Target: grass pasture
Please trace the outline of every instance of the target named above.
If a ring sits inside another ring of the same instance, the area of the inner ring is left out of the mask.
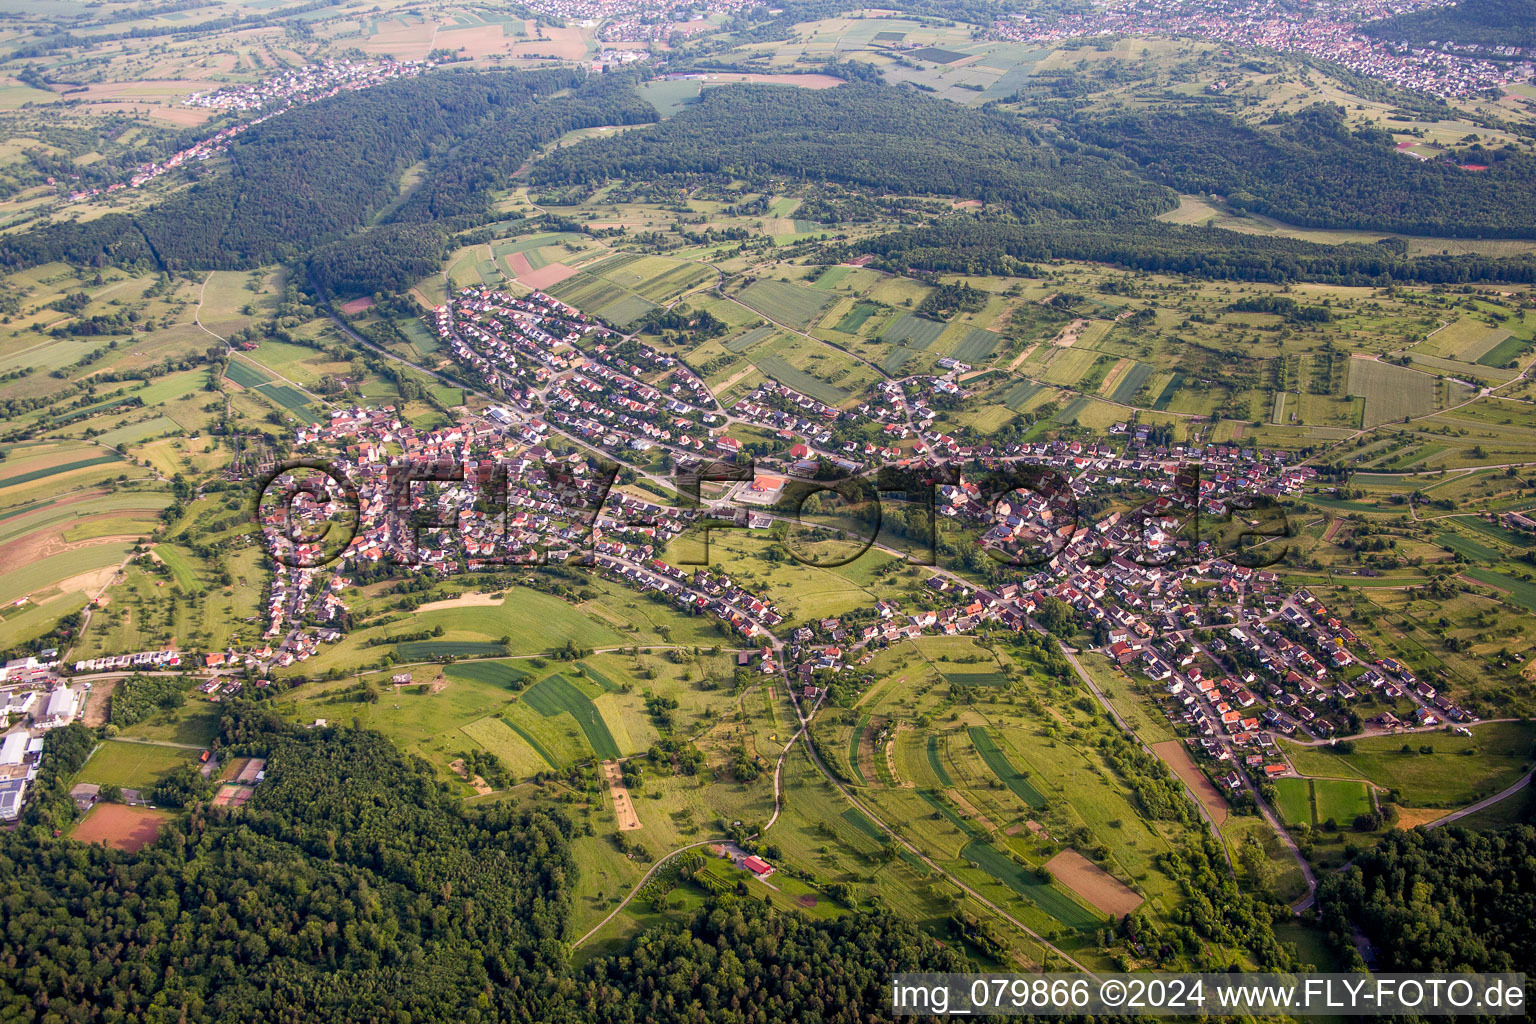
[[[451,657],[460,658],[498,657],[509,653],[501,643],[466,641],[408,641],[396,645],[396,652],[400,661],[406,663],[428,661]]]
[[[1512,336],[1508,336],[1483,352],[1476,361],[1479,365],[1491,367],[1503,367],[1507,364],[1522,357],[1530,346],[1529,341]]]
[[[738,355],[778,334],[777,329],[770,325],[763,325],[749,330],[735,337],[723,342],[723,347],[729,352]]]
[[[285,384],[267,383],[251,389],[273,402],[282,409],[309,423],[317,422],[308,397],[294,387]]]
[[[962,857],[975,865],[1067,928],[1077,930],[1086,930],[1097,926],[1103,920],[1092,911],[1034,872],[1020,864],[991,844],[983,841],[973,841],[962,850]]]
[[[971,327],[950,352],[950,356],[958,361],[972,365],[984,364],[991,356],[1003,339],[993,331]]]
[[[739,300],[769,319],[802,331],[808,329],[821,311],[833,299],[829,293],[788,282],[775,280],[758,280],[749,285],[737,296]]]
[[[903,315],[889,326],[881,335],[880,340],[886,344],[900,345],[917,350],[926,350],[945,330],[945,324],[908,313]]]
[[[246,362],[238,359],[231,359],[227,365],[225,375],[227,379],[245,389],[251,389],[270,382],[272,378],[267,374]]]
[[[524,779],[546,769],[558,769],[561,765],[549,759],[515,730],[505,719],[495,716],[488,716],[459,727],[461,731],[483,749],[497,757],[514,776]]]
[[[1395,801],[1406,806],[1444,808],[1464,806],[1503,789],[1529,770],[1536,761],[1536,722],[1489,722],[1472,727],[1470,739],[1445,732],[1352,739],[1353,750],[1346,753],[1335,747],[1305,747],[1282,741],[1295,769],[1307,775],[1327,777],[1356,776],[1395,792]]]
[[[942,739],[937,733],[929,735],[926,745],[927,758],[931,769],[940,783],[947,788],[953,788],[955,784],[944,765],[941,758],[939,746]]]
[[[851,334],[857,334],[864,324],[881,309],[878,305],[870,302],[859,302],[839,319],[833,329],[842,333]],[[821,287],[821,281],[817,280],[816,287]]]
[[[478,661],[448,665],[444,670],[444,675],[457,679],[465,679],[514,689],[531,674],[527,671],[505,661]]]
[[[1470,317],[1462,317],[1434,333],[1414,347],[1414,351],[1428,355],[1471,363],[1476,363],[1511,336],[1510,332],[1501,328],[1492,327],[1481,321]]]
[[[568,713],[581,729],[593,751],[602,760],[611,760],[620,756],[620,750],[601,714],[589,698],[561,675],[555,674],[541,681],[528,689],[522,696],[522,701],[548,719]]]
[[[1090,370],[1101,357],[1100,353],[1092,349],[1074,347],[1050,350],[1048,361],[1040,372],[1039,378],[1047,383],[1063,386],[1072,386],[1077,384]]]
[[[1017,796],[1032,808],[1037,809],[1045,806],[1046,801],[1043,795],[1029,782],[1028,778],[1016,769],[988,732],[983,727],[973,726],[967,730],[972,742],[983,760],[998,778]]]
[[[837,405],[848,398],[848,392],[795,367],[779,355],[761,355],[751,361],[760,371],[782,384],[828,405]]]
[[[1421,417],[1433,413],[1437,407],[1436,383],[1433,377],[1412,369],[1370,359],[1356,358],[1350,360],[1347,375],[1347,394],[1351,396],[1365,399],[1364,426],[1373,426],[1410,417]]]

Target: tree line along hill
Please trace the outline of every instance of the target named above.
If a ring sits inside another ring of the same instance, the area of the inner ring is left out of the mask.
[[[1396,152],[1385,132],[1347,129],[1337,108],[1318,106],[1256,127],[1214,111],[1173,108],[1114,115],[1076,115],[1054,129],[1038,129],[995,105],[971,110],[908,88],[858,81],[827,91],[760,85],[718,86],[659,125],[558,148],[531,165],[535,185],[731,179],[832,183],[854,193],[941,196],[983,201],[984,213],[962,211],[883,238],[874,247],[889,267],[1014,272],[1030,260],[1071,259],[1108,262],[1131,268],[1255,280],[1392,281],[1530,281],[1531,258],[1409,258],[1400,243],[1334,245],[1161,223],[1182,190],[1224,195],[1232,205],[1298,224],[1459,237],[1517,237],[1536,222],[1536,176],[1531,157],[1502,149],[1478,151],[1485,170],[1470,170],[1449,160],[1418,161]],[[573,128],[658,121],[632,73],[598,76],[560,69],[522,72],[441,71],[315,102],[250,129],[232,147],[228,164],[136,214],[113,213],[85,222],[64,221],[0,238],[0,268],[13,270],[49,262],[178,270],[251,268],[277,261],[298,263],[321,288],[342,296],[399,290],[437,269],[445,253],[498,219],[492,195],[543,147]],[[402,195],[402,174],[420,165],[419,182]]]

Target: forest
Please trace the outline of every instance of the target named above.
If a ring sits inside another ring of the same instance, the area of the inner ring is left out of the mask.
[[[1134,177],[1098,155],[1065,153],[1043,143],[1037,134],[1011,115],[962,107],[906,88],[854,83],[834,89],[814,90],[762,85],[709,89],[695,104],[652,129],[581,142],[552,153],[532,169],[535,184],[575,184],[611,179],[643,180],[676,175],[741,176],[781,175],[811,181],[828,181],[897,193],[953,196],[1004,205],[1022,219],[1104,219],[1152,216],[1176,205],[1172,191]]]
[[[574,868],[568,845],[573,825],[557,813],[513,811],[495,803],[468,810],[445,791],[426,762],[401,752],[381,733],[342,726],[309,730],[283,721],[256,702],[228,705],[219,736],[225,755],[266,755],[267,779],[239,812],[199,804],[168,824],[158,841],[134,855],[54,837],[54,828],[73,817],[66,784],[94,747],[95,732],[75,724],[49,734],[39,797],[30,802],[20,829],[0,834],[0,1019],[46,1021],[540,1021],[867,1020],[883,1011],[889,971],[962,971],[966,960],[883,910],[829,922],[779,915],[727,892],[690,919],[648,934],[627,955],[593,960],[578,973],[568,966],[565,940]]]
[[[1526,824],[1483,833],[1458,827],[1390,833],[1378,846],[1359,855],[1351,867],[1324,878],[1319,894],[1320,913],[1336,944],[1346,957],[1354,955],[1350,925],[1358,927],[1376,948],[1379,968],[1388,971],[1524,971],[1536,962],[1536,827]]]
[[[136,220],[162,263],[168,267],[244,267],[290,258],[318,243],[332,240],[363,225],[396,195],[399,178],[407,167],[453,144],[500,108],[526,106],[538,97],[580,83],[579,74],[564,70],[508,74],[430,74],[315,103],[250,129],[231,150],[231,169],[159,204]]]
[[[544,143],[575,127],[654,120],[656,112],[636,96],[630,80],[585,79],[577,70],[552,70],[511,73],[440,73],[403,80],[317,102],[251,128],[231,147],[229,171],[204,179],[137,215],[111,214],[83,223],[65,222],[6,237],[0,245],[0,268],[18,269],[60,259],[83,265],[153,266],[162,269],[241,269],[299,257],[385,218],[414,223],[442,220],[449,229],[489,214],[488,189],[503,180]],[[320,253],[329,278],[363,293],[392,285],[417,268],[434,246],[429,232],[387,234],[350,260],[333,250]],[[399,182],[405,169],[424,160],[427,165],[424,180],[400,202]],[[384,261],[385,242],[408,242],[398,261]],[[568,88],[576,91],[554,99],[548,95]]]
[[[346,297],[384,292],[398,293],[409,288],[417,281],[438,270],[449,249],[448,235],[435,224],[386,224],[322,245],[307,259],[311,279],[327,294]]]
[[[1428,46],[1449,41],[1463,45],[1495,47],[1504,46],[1529,47],[1536,46],[1536,0],[1462,0],[1454,5],[1438,6],[1369,22],[1360,27],[1363,33],[1388,42],[1398,42],[1416,46]]]
[[[1439,237],[1523,237],[1536,221],[1536,158],[1506,150],[1484,151],[1482,169],[1470,170],[1444,159],[1423,160],[1395,151],[1390,134],[1380,129],[1352,131],[1345,122],[1343,108],[1319,103],[1292,115],[1278,115],[1256,128],[1216,111],[1150,111],[1104,119],[1079,119],[1068,128],[1073,136],[1097,151],[1112,151],[1127,157],[1150,178],[1185,193],[1222,195],[1235,210],[1251,210],[1299,226],[1389,231]]]
[[[203,807],[171,823],[158,841],[135,856],[53,837],[44,805],[29,807],[22,828],[0,839],[0,1017],[43,1020],[362,1020],[513,1019],[545,1015],[548,973],[563,969],[562,933],[569,901],[570,866],[564,820],[492,809],[468,816],[443,792],[425,763],[407,759],[381,734],[345,729],[302,731],[262,716],[226,725],[226,736],[269,756],[269,776],[240,814]],[[73,726],[49,735],[49,750],[78,743]]]
[[[1215,112],[1156,112],[1074,121],[1049,141],[1003,111],[966,109],[907,88],[856,82],[828,91],[753,85],[714,88],[665,123],[557,148],[530,169],[534,185],[586,184],[616,178],[636,180],[782,177],[895,195],[930,194],[983,200],[989,210],[887,235],[869,244],[887,269],[1029,275],[1031,261],[1078,258],[1143,270],[1252,281],[1407,282],[1532,281],[1536,273],[1529,258],[1405,258],[1400,243],[1329,245],[1157,222],[1180,190],[1224,194],[1231,205],[1298,223],[1449,235],[1512,235],[1536,219],[1536,160],[1501,150],[1477,150],[1485,171],[1404,157],[1376,134],[1350,132],[1337,108],[1320,105],[1257,129]],[[637,93],[633,74],[587,76],[564,70],[514,73],[441,73],[335,97],[252,128],[234,149],[229,172],[206,178],[137,216],[110,214],[85,223],[68,222],[0,238],[0,268],[19,269],[59,259],[87,267],[246,268],[278,260],[301,262],[313,283],[338,297],[398,291],[434,270],[446,252],[498,217],[491,197],[542,146],[577,127],[655,122],[658,115]],[[401,175],[420,164],[420,180],[401,195]]]
[[[1094,261],[1149,272],[1192,274],[1215,279],[1274,282],[1309,281],[1363,285],[1397,282],[1460,283],[1475,281],[1536,282],[1536,264],[1525,258],[1427,256],[1407,259],[1394,245],[1326,244],[1154,221],[1137,223],[1032,225],[956,216],[934,225],[891,232],[859,243],[858,251],[876,253],[882,267],[899,273],[911,269],[970,274],[1035,275],[1032,261],[1063,259]]]

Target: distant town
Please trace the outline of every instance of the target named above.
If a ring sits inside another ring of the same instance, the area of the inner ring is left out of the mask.
[[[1257,4],[1218,0],[1172,0],[1154,5],[1123,1],[1064,16],[1015,14],[997,21],[994,29],[1006,38],[1035,43],[1094,36],[1168,34],[1208,39],[1246,48],[1304,54],[1404,88],[1450,98],[1465,98],[1515,82],[1529,82],[1536,73],[1536,54],[1516,47],[1501,47],[1487,56],[1470,48],[1414,47],[1374,39],[1358,31],[1360,23],[1438,5],[1410,0],[1330,0],[1314,5],[1299,5],[1283,0]]]
[[[236,138],[249,129],[298,106],[328,98],[342,92],[365,89],[392,80],[416,76],[436,66],[431,61],[397,61],[387,58],[367,61],[329,61],[306,67],[286,70],[253,83],[232,86],[205,93],[192,93],[182,104],[237,116],[254,115],[219,129],[210,136],[159,161],[140,165],[128,180],[96,188],[68,191],[65,201],[75,203],[139,187],[172,172],[225,152]]]

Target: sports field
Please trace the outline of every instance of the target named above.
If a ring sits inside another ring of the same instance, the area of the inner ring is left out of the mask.
[[[192,762],[197,754],[195,750],[119,740],[105,740],[92,754],[80,771],[77,781],[105,785],[110,784],[129,789],[148,789],[175,768]]]
[[[1302,778],[1286,777],[1274,780],[1275,800],[1276,806],[1283,820],[1289,824],[1312,824],[1311,791],[1309,780]]]
[[[1332,820],[1342,827],[1348,827],[1357,815],[1371,812],[1373,805],[1369,791],[1363,783],[1348,780],[1316,779],[1312,781],[1314,805],[1317,821],[1321,823]]]
[[[1285,821],[1290,824],[1302,824],[1317,827],[1331,820],[1339,828],[1349,828],[1356,816],[1371,811],[1374,807],[1368,788],[1363,782],[1344,779],[1317,779],[1286,777],[1274,780],[1277,807]]]
[[[1296,770],[1313,776],[1356,776],[1397,792],[1400,802],[1406,806],[1444,808],[1463,806],[1507,787],[1529,769],[1536,737],[1536,724],[1518,721],[1485,723],[1473,726],[1471,738],[1445,733],[1423,734],[1411,737],[1385,736],[1351,740],[1353,750],[1341,753],[1337,748],[1303,747],[1281,740]]]
[[[136,852],[154,841],[162,828],[174,815],[170,812],[141,806],[130,806],[113,803],[98,803],[89,810],[86,815],[72,830],[70,837],[79,842],[91,843],[96,842],[126,852]]]

